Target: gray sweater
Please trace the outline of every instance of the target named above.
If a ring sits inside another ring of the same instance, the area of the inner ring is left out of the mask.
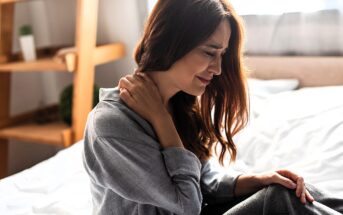
[[[174,214],[185,215],[197,215],[201,211],[203,200],[217,202],[228,200],[233,197],[233,191],[238,174],[223,173],[214,169],[209,161],[201,161],[190,151],[179,147],[162,148],[152,126],[145,120],[129,108],[119,97],[119,90],[116,88],[100,89],[100,103],[89,113],[84,136],[83,164],[90,178],[90,186],[93,202],[93,214],[99,214],[108,215],[112,214],[121,215],[153,215],[157,214],[168,215]]]

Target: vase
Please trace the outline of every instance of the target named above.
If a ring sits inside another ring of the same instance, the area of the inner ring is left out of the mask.
[[[20,42],[21,48],[23,55],[24,60],[27,61],[31,61],[36,60],[36,56],[34,40],[33,35],[23,35],[25,36],[20,36]]]

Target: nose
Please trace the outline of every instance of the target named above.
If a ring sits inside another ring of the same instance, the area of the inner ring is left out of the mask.
[[[220,75],[221,73],[221,66],[222,58],[221,56],[217,56],[216,59],[215,57],[211,63],[210,67],[209,72],[213,73],[213,75]]]

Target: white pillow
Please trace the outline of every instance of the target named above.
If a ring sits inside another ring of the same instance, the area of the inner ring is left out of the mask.
[[[248,82],[249,92],[254,94],[259,95],[273,94],[297,89],[299,85],[299,80],[295,79],[283,79],[265,80],[250,78],[249,77]]]
[[[295,79],[283,79],[265,80],[249,78],[248,81],[249,96],[250,110],[250,118],[251,120],[257,117],[258,117],[259,113],[264,109],[264,106],[266,101],[270,96],[275,95],[279,93],[291,91],[297,89],[299,85],[299,80]]]

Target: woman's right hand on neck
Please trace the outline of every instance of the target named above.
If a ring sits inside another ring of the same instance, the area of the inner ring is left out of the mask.
[[[156,85],[146,74],[137,72],[132,75],[127,75],[120,79],[118,86],[120,90],[120,97],[128,106],[145,119],[152,123],[158,119],[155,118],[159,118],[168,113],[166,109],[163,104],[161,96],[158,89]]]
[[[157,87],[153,81],[145,74],[136,73],[133,75],[128,75],[120,79],[118,86],[120,90],[120,97],[128,106],[145,119],[151,123],[154,128],[156,133],[163,148],[172,147],[183,147],[181,139],[179,136],[174,124],[171,116],[163,104],[161,96]]]

